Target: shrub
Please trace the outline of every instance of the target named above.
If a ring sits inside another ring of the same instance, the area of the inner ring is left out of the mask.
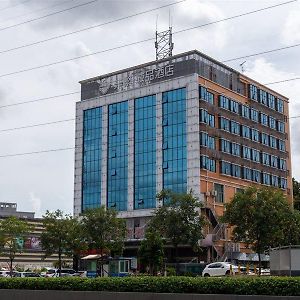
[[[64,278],[0,278],[0,289],[16,289],[39,290],[63,290],[86,291],[104,291],[127,292],[143,292],[166,293],[185,293],[208,294],[228,294],[251,295],[263,295],[300,296],[300,278],[278,277],[243,277],[213,278],[191,277],[138,277],[112,278],[96,278],[96,279],[68,277]]]

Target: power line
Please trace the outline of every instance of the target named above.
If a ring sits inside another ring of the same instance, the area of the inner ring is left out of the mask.
[[[71,95],[77,94],[81,93],[79,91],[75,91],[73,92],[62,94],[46,97],[36,99],[32,100],[19,102],[5,105],[0,106],[0,108],[3,108],[15,106],[27,104],[37,102],[43,101],[56,98],[63,97]]]
[[[22,25],[33,22],[39,20],[55,15],[68,11],[75,9],[79,7],[80,7],[91,4],[92,3],[99,1],[100,0],[93,0],[88,2],[76,5],[72,7],[67,8],[56,12],[50,13],[46,15],[42,16],[32,19],[15,24],[8,26],[0,28],[0,31],[2,31]]]
[[[300,77],[294,77],[296,78],[291,78],[283,80],[272,82],[266,83],[263,85],[270,85],[280,83],[287,82],[291,81],[298,80],[300,79]]]
[[[61,123],[66,122],[74,121],[76,119],[74,118],[70,119],[67,119],[54,121],[50,122],[35,124],[29,125],[18,127],[11,128],[5,129],[0,129],[0,132],[6,132],[18,130],[25,129],[29,128],[38,127],[49,125]]]
[[[76,148],[74,147],[65,147],[67,148],[50,149],[43,150],[37,151],[27,152],[11,154],[0,155],[0,158],[10,157],[23,156],[36,154],[45,153],[54,152],[70,150],[74,150]]]
[[[101,27],[110,24],[124,20],[138,16],[144,14],[158,10],[164,8],[176,5],[186,1],[188,0],[181,0],[176,2],[151,9],[137,13],[127,16],[116,19],[99,24],[91,26],[74,31],[56,36],[42,40],[27,44],[4,50],[0,51],[0,55],[1,54],[17,50],[46,42],[64,37],[72,35],[89,30]]]
[[[130,46],[131,46],[155,40],[155,37],[151,37],[146,39],[110,48],[98,51],[83,55],[75,57],[54,62],[29,68],[16,71],[0,75],[0,78],[9,76],[26,72],[39,69],[48,67],[71,61],[80,59],[91,56],[116,50]],[[181,30],[174,32],[174,34],[179,33],[186,32],[186,31],[195,29],[201,27],[207,26],[217,22],[225,21],[229,19],[230,18],[226,18],[221,20],[200,25]],[[275,49],[270,50],[259,53],[254,54],[245,56],[246,57],[254,56],[263,54],[282,50],[295,47],[300,45],[300,44],[295,44],[297,45],[293,45],[286,47]],[[282,5],[293,2],[297,1],[299,0],[292,0],[294,1],[284,2],[286,3],[277,4],[276,7],[280,5]],[[235,58],[224,61],[222,62],[237,60],[244,57],[237,57],[239,58]],[[267,9],[268,8],[263,8],[259,10],[255,10],[255,12],[256,12]],[[243,14],[244,15],[253,13],[254,11],[250,11],[250,12]],[[236,16],[236,17],[240,17],[241,15]],[[231,19],[235,17],[233,17],[230,17]],[[272,8],[274,7],[276,6],[272,6]],[[96,1],[98,0],[93,0]]]
[[[83,55],[55,62],[37,66],[26,69],[24,69],[17,71],[0,75],[0,78],[9,76],[26,72],[30,71],[44,68],[59,64],[80,59],[99,54],[123,48],[130,46],[135,45],[153,40],[155,39],[153,36],[152,38],[148,38],[143,40],[130,43],[114,47]],[[220,62],[223,62],[221,63],[237,60],[244,58],[262,55],[265,54],[284,50],[300,46],[300,44],[296,44],[294,45],[288,46],[269,50],[248,55],[229,59]]]
[[[288,4],[299,1],[297,0],[291,0],[293,1],[289,1],[281,3],[263,8],[251,11],[233,16],[218,20],[214,21],[204,24],[190,28],[181,30],[173,33],[174,34],[181,33],[192,29],[196,29],[202,27],[215,24],[226,21],[230,20],[244,16],[252,14],[266,10],[274,8]]]
[[[58,1],[60,2],[53,5],[45,7],[42,8],[34,11],[32,11],[29,13],[24,14],[15,16],[0,20],[0,23],[4,23],[10,20],[11,20],[24,17],[30,15],[31,15],[44,10],[58,6],[60,6],[68,2],[75,1],[73,0],[69,0],[65,1],[62,1],[64,2]],[[30,1],[32,0],[28,0]]]
[[[273,49],[257,53],[253,54],[251,54],[234,58],[230,59],[229,59],[222,61],[223,63],[238,60],[243,58],[247,58],[270,53],[284,50],[300,46],[300,44],[294,44],[296,45],[292,45],[284,47]]]

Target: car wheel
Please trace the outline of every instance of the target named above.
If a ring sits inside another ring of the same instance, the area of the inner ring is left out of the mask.
[[[205,272],[204,277],[210,277],[210,276],[207,272],[206,274]]]

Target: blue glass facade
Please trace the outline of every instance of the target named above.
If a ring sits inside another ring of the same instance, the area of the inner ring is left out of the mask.
[[[101,107],[97,108],[89,109],[84,111],[83,132],[83,162],[82,185],[82,211],[92,208],[100,207],[101,203],[101,155],[102,133],[102,111]]]
[[[134,111],[135,115],[134,130],[134,185],[134,209],[154,208],[156,205],[156,98],[154,95],[135,99],[135,106]]]
[[[187,191],[187,160],[186,137],[186,89],[184,88],[183,88],[162,93],[163,131],[163,188],[171,190],[177,193],[183,193]]]
[[[127,101],[109,105],[108,110],[108,159],[107,182],[107,206],[120,210],[127,210],[128,178],[128,103]]]

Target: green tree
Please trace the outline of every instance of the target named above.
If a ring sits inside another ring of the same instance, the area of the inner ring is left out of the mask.
[[[26,222],[15,217],[12,216],[5,219],[1,220],[0,225],[0,246],[1,254],[9,258],[10,266],[10,276],[12,276],[13,264],[14,258],[15,260],[16,253],[22,253],[23,249],[23,245],[25,236],[30,232],[30,226]]]
[[[178,246],[182,244],[191,246],[194,250],[198,251],[199,247],[199,241],[203,238],[202,229],[204,224],[204,220],[200,213],[201,204],[197,198],[193,196],[192,192],[184,194],[179,194],[171,192],[172,191],[162,190],[157,196],[160,206],[156,210],[148,226],[158,231],[166,240],[172,244],[175,249],[175,259],[177,262],[178,252]]]
[[[148,230],[147,228],[145,235],[145,239],[142,241],[140,246],[138,250],[138,256],[140,261],[143,266],[148,267],[149,267],[149,273],[153,275],[157,274],[157,272],[162,265],[163,263],[164,253],[163,248],[164,242],[161,236],[158,231],[151,229],[153,228],[149,228]]]
[[[99,208],[86,210],[82,216],[82,221],[87,242],[90,249],[95,249],[100,251],[101,258],[100,261],[100,275],[103,276],[103,255],[110,253],[113,255],[121,255],[124,247],[124,241],[126,237],[126,225],[124,220],[117,217],[117,213],[116,210],[108,208],[102,206]]]
[[[236,193],[231,202],[226,204],[225,205],[225,212],[223,217],[223,221],[234,227],[232,232],[234,241],[239,242],[243,241],[250,245],[253,251],[258,252],[259,262],[259,274],[261,267],[261,254],[270,247],[275,247],[280,245],[285,240],[286,228],[287,230],[286,223],[293,214],[290,208],[286,198],[282,191],[276,189],[264,187],[260,188],[250,187],[245,189],[242,193]]]
[[[58,261],[59,277],[61,274],[63,256],[72,257],[77,260],[77,267],[78,263],[80,252],[85,249],[86,245],[84,241],[83,229],[82,225],[78,219],[73,217],[69,215],[64,215],[61,210],[56,210],[55,212],[51,212],[47,211],[43,218],[43,222],[44,230],[41,235],[41,242],[43,250],[45,250],[45,257],[58,253]]]
[[[294,208],[298,210],[300,210],[300,183],[294,178],[292,179],[293,185],[293,192],[294,204]]]

